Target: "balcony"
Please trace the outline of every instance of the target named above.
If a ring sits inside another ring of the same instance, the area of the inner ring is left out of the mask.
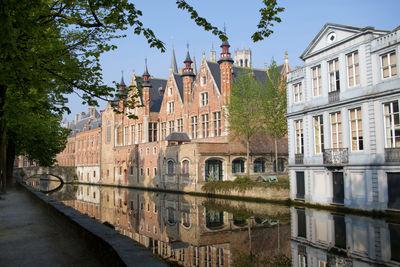
[[[340,91],[331,91],[333,92],[329,92],[328,95],[328,99],[329,103],[334,103],[339,101],[340,99],[339,94],[340,96]]]
[[[295,164],[303,164],[303,160],[304,156],[303,154],[295,154]]]
[[[323,163],[326,165],[340,165],[348,163],[348,148],[341,148],[337,149],[324,149],[323,154]]]
[[[385,148],[385,162],[400,162],[400,148],[398,147],[396,148]]]

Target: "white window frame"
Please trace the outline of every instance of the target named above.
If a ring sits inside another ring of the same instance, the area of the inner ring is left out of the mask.
[[[323,115],[318,115],[313,117],[313,121],[314,139],[314,152],[315,154],[319,154],[323,153],[324,149],[324,136],[323,119]],[[318,153],[317,148],[317,134],[316,129],[318,126],[318,145],[320,150]],[[317,126],[316,124],[317,122]]]
[[[330,115],[331,137],[331,148],[334,150],[338,150],[343,148],[343,143],[341,139],[343,139],[342,124],[342,115],[340,111],[336,112],[335,112],[328,114]],[[333,133],[334,135],[333,129],[333,125],[336,125],[336,142],[337,146],[335,147],[334,148],[334,144]],[[332,115],[334,115],[335,120],[333,123],[332,119]],[[338,114],[340,114],[340,121],[338,121]],[[341,136],[341,138],[339,138],[339,133]]]
[[[338,57],[327,62],[328,64],[328,76],[329,92],[340,91],[340,70],[339,60]],[[333,70],[332,73],[329,69],[329,67],[332,62]],[[332,88],[332,86],[331,75],[332,75],[334,82],[334,88]],[[335,62],[337,62],[337,68],[336,70],[336,66]],[[339,88],[337,87],[337,83],[339,83]]]
[[[198,116],[192,116],[191,119],[191,135],[192,139],[194,139],[198,138]]]
[[[400,113],[399,112],[399,102],[400,101],[396,100],[395,101],[387,102],[388,103],[383,103],[383,114],[384,120],[385,148],[393,148],[400,147],[398,144],[396,147],[396,128],[399,129],[400,127],[400,122],[396,122],[399,124],[396,124],[395,119],[395,115]],[[385,106],[389,104],[389,114],[385,113]],[[398,112],[397,113],[393,112],[394,103],[395,104],[397,104],[397,108]],[[388,143],[388,128],[390,132],[390,143]],[[387,119],[389,119],[389,122],[390,126],[387,125]]]
[[[201,76],[200,81],[201,86],[203,87],[207,85],[207,76],[203,75],[205,76]]]
[[[301,82],[299,83],[293,84],[294,101],[294,103],[298,103],[302,101],[302,86]]]
[[[171,101],[167,102],[167,113],[170,114],[174,113],[174,101]]]
[[[311,68],[312,76],[312,86],[313,96],[316,97],[320,96],[322,95],[322,91],[321,74],[321,65],[318,65]],[[314,81],[316,81],[316,87],[315,89]],[[316,74],[316,76],[313,75]],[[316,89],[318,90],[315,90]]]
[[[303,120],[301,119],[295,121],[295,149],[296,147],[295,152],[297,154],[304,154],[304,141],[303,124]]]
[[[380,54],[380,59],[381,75],[382,79],[388,79],[394,76],[397,76],[398,71],[397,70],[397,58],[396,51],[393,50],[381,55]],[[388,64],[387,66],[389,74],[388,77],[384,77],[384,73],[383,58],[385,55],[388,59]],[[393,53],[395,56],[395,61],[396,62],[392,63],[390,57]],[[392,74],[392,70],[394,66],[396,70],[395,74]]]
[[[350,145],[351,151],[363,151],[364,149],[364,141],[362,127],[362,112],[361,107],[356,107],[358,108],[349,109],[349,121],[350,141]],[[355,113],[355,118],[354,120],[356,129],[354,129],[355,131],[355,140],[357,145],[357,149],[353,149],[353,134],[352,123],[351,114],[353,110]],[[361,142],[362,146],[360,149],[360,140],[362,143]],[[361,137],[359,134],[360,130],[361,132]],[[359,119],[358,118],[358,114],[359,116],[360,114]]]
[[[347,83],[348,87],[355,87],[360,85],[360,76],[359,59],[359,55],[357,50],[346,55],[347,75]],[[350,66],[348,60],[349,56],[351,56],[352,60],[352,64]],[[353,78],[353,85],[350,84],[350,76],[354,77]],[[355,55],[357,55],[357,62],[355,62]],[[356,70],[356,68],[358,71],[358,76]],[[357,79],[358,77],[358,81]]]
[[[200,106],[203,107],[208,105],[208,92],[204,92],[200,93]]]

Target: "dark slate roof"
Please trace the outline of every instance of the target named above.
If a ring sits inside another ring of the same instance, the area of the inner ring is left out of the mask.
[[[186,132],[173,132],[167,136],[165,140],[170,141],[174,141],[189,142],[191,141],[189,137]]]
[[[178,88],[177,88],[179,93],[182,100],[183,103],[183,81],[181,75],[177,74],[173,74]]]
[[[219,92],[220,90],[221,83],[220,78],[220,67],[218,63],[207,61],[210,70],[213,77],[218,87]],[[252,69],[253,72],[257,80],[264,84],[265,82],[265,70],[256,69]],[[242,71],[246,69],[247,68],[242,67],[232,66],[233,74],[234,72],[234,77],[237,77]],[[278,72],[282,73],[284,65],[282,64],[277,66]]]
[[[163,94],[160,94],[159,89],[160,87],[165,91],[167,80],[163,79],[153,78],[149,78],[149,83],[153,86],[151,87],[150,88],[150,112],[159,112],[161,107],[161,105],[163,98]]]
[[[220,92],[221,85],[220,67],[218,63],[214,62],[207,61],[208,66],[215,81],[217,85],[219,92]]]

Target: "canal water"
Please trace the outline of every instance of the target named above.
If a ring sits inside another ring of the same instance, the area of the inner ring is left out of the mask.
[[[303,209],[281,205],[209,198],[178,194],[89,185],[67,184],[58,189],[56,181],[35,180],[27,183],[41,191],[52,191],[47,195],[109,226],[140,243],[167,261],[184,266],[364,266],[400,266],[400,222],[353,215],[328,212],[323,210]]]

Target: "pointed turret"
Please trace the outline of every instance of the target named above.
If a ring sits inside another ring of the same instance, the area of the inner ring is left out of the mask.
[[[170,71],[172,71],[174,73],[178,73],[178,70],[176,60],[174,49],[173,47],[172,49],[172,53],[171,60]]]
[[[123,89],[126,88],[126,83],[125,85],[123,74],[123,70],[122,73],[120,84],[120,89],[123,88]]]
[[[189,51],[189,45],[187,45],[187,49],[188,47],[186,58],[184,62],[185,64],[185,68],[183,70],[182,77],[184,76],[188,76],[188,75],[192,76],[196,75],[193,73],[193,69],[191,65],[194,62],[191,59]]]
[[[225,61],[233,63],[234,62],[229,51],[230,44],[229,43],[227,38],[221,45],[222,50],[220,56],[220,60],[217,62],[220,64]]]
[[[147,62],[147,58],[145,58],[145,68],[144,72],[142,76],[143,76],[143,87],[151,87],[151,85],[149,81],[150,77],[150,75],[148,71]]]

